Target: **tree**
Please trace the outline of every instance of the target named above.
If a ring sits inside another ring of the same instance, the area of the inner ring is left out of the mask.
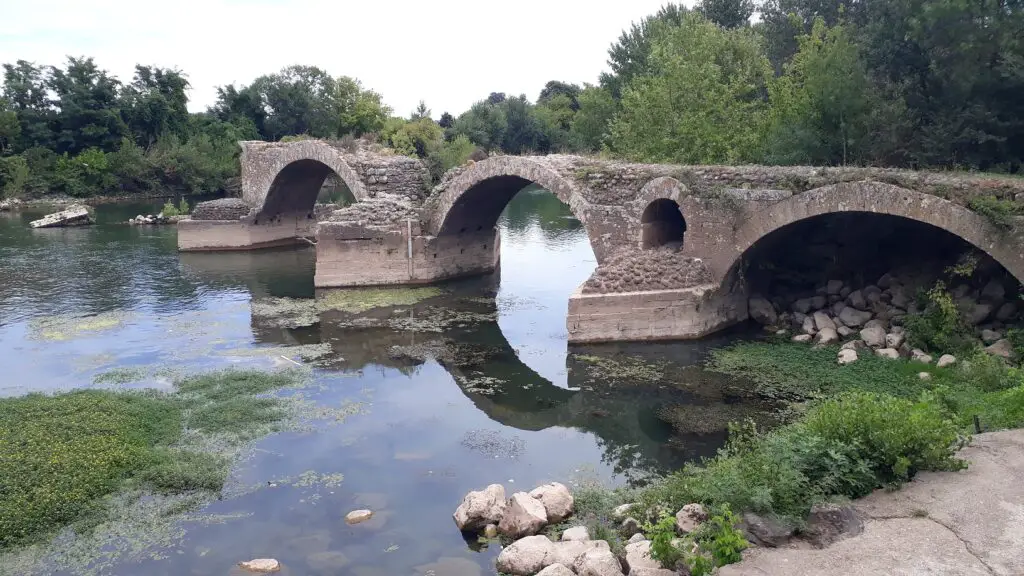
[[[442,128],[446,129],[450,128],[454,125],[455,119],[451,114],[446,111],[442,114],[438,123]]]
[[[341,121],[336,82],[331,76],[317,67],[294,65],[285,68],[278,73],[259,77],[251,85],[259,95],[266,114],[264,136],[276,141],[283,136],[305,134],[320,138],[334,137],[338,135]]]
[[[609,129],[609,125],[617,109],[617,104],[609,91],[600,87],[585,85],[578,98],[579,109],[573,117],[569,130],[570,145],[575,149],[583,151],[596,151],[601,149]]]
[[[681,4],[668,3],[656,13],[643,19],[639,24],[633,23],[628,31],[623,31],[617,42],[610,47],[608,63],[612,73],[602,73],[600,77],[600,85],[608,90],[616,100],[621,96],[622,89],[636,77],[649,72],[648,61],[651,50],[651,39],[661,27],[677,27],[688,12],[687,8]]]
[[[827,27],[820,17],[814,24],[811,32],[799,38],[800,49],[787,66],[785,74],[770,85],[771,125],[769,131],[769,161],[783,163],[818,164],[865,163],[892,155],[893,138],[881,137],[887,133],[891,135],[903,116],[903,107],[880,99],[856,47],[844,26]]]
[[[252,86],[237,88],[233,85],[217,88],[217,102],[208,110],[211,114],[221,121],[238,125],[250,122],[256,129],[258,137],[266,137],[265,121],[267,116],[261,96]]]
[[[771,71],[770,65],[760,50],[759,41],[749,29],[724,30],[695,13],[688,13],[679,27],[663,29],[655,39],[651,51],[651,75],[638,77],[623,92],[620,111],[611,124],[611,148],[632,159],[651,162],[718,163],[752,161],[760,158],[766,108],[764,96]]]
[[[178,70],[137,65],[132,83],[124,87],[121,97],[121,113],[130,131],[136,136],[138,142],[146,147],[151,146],[161,135],[172,134],[182,137],[186,136],[189,116],[186,91],[190,86],[184,74]]]
[[[430,119],[432,114],[431,110],[426,106],[425,101],[420,100],[417,107],[410,116],[410,121],[417,121],[424,118]]]
[[[0,156],[3,156],[11,152],[18,141],[21,133],[21,128],[17,114],[14,110],[9,109],[9,105],[4,98],[0,98]]]
[[[537,104],[533,109],[533,114],[536,119],[539,133],[539,137],[537,149],[542,152],[553,151],[562,151],[570,148],[569,132],[575,113],[573,106],[573,100],[567,95],[563,93],[558,93]]]
[[[95,148],[104,152],[115,150],[128,129],[121,116],[119,93],[121,85],[118,80],[96,66],[92,58],[79,58],[69,57],[65,70],[50,66],[46,86],[55,97],[54,102],[57,111],[53,120],[54,150],[75,155],[89,148]]]
[[[391,108],[385,105],[380,94],[371,90],[363,89],[361,82],[357,79],[344,76],[336,80],[335,104],[340,122],[335,136],[350,134],[357,137],[367,133],[381,131],[392,112]]]
[[[489,153],[501,147],[507,127],[507,122],[504,109],[485,100],[474,104],[469,110],[458,117],[450,130],[449,139],[453,139],[459,135],[465,135],[469,140]]]
[[[537,101],[538,105],[544,104],[559,96],[565,96],[570,102],[570,108],[574,111],[578,110],[579,104],[577,99],[581,89],[578,85],[556,81],[548,81],[541,91]]]
[[[492,92],[488,97],[486,101],[490,104],[494,105],[499,104],[505,101],[506,97],[505,93],[497,92]]]
[[[753,0],[701,0],[697,9],[707,19],[725,28],[735,28],[748,25],[755,8]]]
[[[505,113],[506,127],[502,143],[503,150],[511,154],[519,154],[537,151],[541,136],[539,125],[533,113],[533,106],[524,95],[509,97],[502,103]]]
[[[4,79],[2,95],[7,102],[8,111],[16,113],[19,125],[19,134],[11,146],[14,151],[22,151],[35,147],[49,147],[53,145],[54,136],[50,125],[53,120],[54,112],[47,91],[47,77],[45,69],[23,60],[19,60],[14,65],[4,64]]]

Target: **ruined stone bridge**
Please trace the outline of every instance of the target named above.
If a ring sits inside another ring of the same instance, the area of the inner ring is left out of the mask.
[[[242,198],[198,204],[191,219],[179,223],[180,250],[231,250],[273,246],[316,237],[316,287],[421,284],[494,271],[499,255],[500,238],[495,223],[506,205],[521,188],[533,183],[552,191],[584,225],[599,266],[593,277],[571,296],[568,321],[570,342],[697,338],[748,318],[745,273],[751,249],[763,239],[813,217],[839,213],[877,214],[912,220],[947,231],[989,255],[1017,279],[1024,281],[1024,224],[1019,217],[1007,228],[967,208],[970,197],[984,194],[1024,204],[1024,179],[866,168],[646,165],[574,156],[496,156],[452,170],[433,188],[426,168],[419,160],[324,141],[308,140],[289,143],[241,142]],[[325,180],[332,175],[347,187],[356,203],[326,214],[314,204]]]

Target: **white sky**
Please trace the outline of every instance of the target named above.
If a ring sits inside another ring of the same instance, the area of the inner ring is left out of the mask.
[[[295,63],[319,66],[335,76],[353,76],[380,93],[397,114],[408,115],[423,98],[437,119],[444,110],[456,115],[491,92],[524,93],[533,101],[547,80],[594,83],[606,64],[607,48],[629,24],[655,12],[666,0],[512,0],[504,3],[485,0],[358,0],[183,0],[155,2],[146,0],[0,0],[0,64],[22,59],[41,64],[63,65],[66,55],[93,56],[99,66],[129,82],[135,63],[181,68],[191,80],[190,110],[201,111],[215,100],[215,86],[250,82],[256,77]]]

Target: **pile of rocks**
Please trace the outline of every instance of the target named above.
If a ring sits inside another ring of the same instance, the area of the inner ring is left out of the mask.
[[[8,211],[16,209],[21,206],[22,202],[20,199],[14,198],[10,198],[12,199],[0,200],[0,211]]]
[[[814,295],[799,298],[788,302],[784,299],[773,302],[762,296],[752,296],[749,301],[749,313],[754,320],[783,335],[792,327],[798,333],[792,339],[796,342],[812,342],[823,346],[846,340],[838,354],[839,364],[848,364],[858,360],[858,354],[869,350],[882,357],[893,359],[906,358],[929,364],[934,359],[921,350],[911,348],[907,343],[903,322],[907,315],[920,313],[911,283],[902,281],[891,274],[885,274],[874,284],[856,289],[839,280],[832,280],[818,289]],[[1004,329],[1019,317],[1019,308],[1007,295],[1005,287],[994,279],[978,291],[966,283],[955,287],[952,295],[964,318],[973,326],[989,353],[1008,358],[1014,353],[1010,341],[1004,338]],[[951,365],[957,360],[952,355],[944,355],[937,360],[940,367]]]
[[[680,251],[670,248],[659,248],[637,252],[627,252],[614,255],[601,264],[583,286],[582,293],[615,293],[688,288],[712,282],[712,274],[705,264],[699,258],[685,257]]]
[[[131,225],[163,225],[174,224],[188,216],[165,216],[162,212],[156,215],[137,215],[135,218],[129,219],[127,223]]]

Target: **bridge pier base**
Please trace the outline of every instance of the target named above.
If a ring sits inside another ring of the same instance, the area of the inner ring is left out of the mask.
[[[410,223],[404,228],[379,229],[345,222],[321,222],[317,242],[317,260],[314,284],[317,288],[427,284],[453,278],[490,273],[496,269],[500,252],[500,235],[497,229],[453,235],[431,236],[422,234],[418,223]]]
[[[305,244],[302,238],[312,238],[315,234],[316,220],[307,218],[305,214],[278,217],[272,221],[260,222],[249,219],[229,220],[196,220],[188,219],[179,221],[177,225],[178,235],[178,247],[180,251],[216,251],[249,250],[273,247]]]
[[[708,284],[690,288],[616,293],[585,294],[580,287],[570,296],[567,321],[569,344],[627,341],[681,340],[701,338],[748,319],[746,292],[741,285],[727,286]]]

